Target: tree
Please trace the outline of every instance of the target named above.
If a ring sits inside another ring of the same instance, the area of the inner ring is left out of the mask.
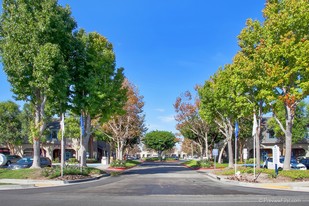
[[[186,155],[193,157],[193,156],[198,154],[198,150],[199,148],[197,144],[197,143],[192,140],[188,138],[184,138],[184,139],[181,145],[181,150],[186,153],[188,154]]]
[[[58,5],[57,0],[30,0],[4,0],[2,4],[2,10],[0,30],[0,50],[5,72],[7,75],[17,99],[29,102],[34,110],[34,119],[31,125],[31,135],[33,139],[34,158],[32,168],[40,168],[40,163],[39,159],[40,153],[40,140],[46,127],[46,113],[48,109],[46,105],[55,106],[57,102],[53,102],[55,98],[57,100],[66,98],[68,85],[68,67],[71,53],[72,31],[76,28],[76,24],[71,15],[69,7],[64,8]]]
[[[309,125],[309,104],[302,101],[297,106],[295,113],[295,118],[293,124],[292,137],[292,143],[296,143],[304,139],[306,134],[308,125]],[[280,139],[283,138],[283,140],[285,135],[282,131],[280,127],[277,123],[275,119],[276,118],[271,117],[267,122],[267,128],[273,131],[275,136]],[[279,106],[277,116],[280,120],[280,121],[284,121],[285,117],[284,118],[285,113],[283,109],[283,105],[277,106]],[[279,103],[282,104],[284,103]]]
[[[233,156],[232,137],[234,133],[234,122],[241,118],[248,116],[248,111],[251,110],[249,103],[245,97],[241,96],[242,92],[238,84],[239,80],[235,72],[235,64],[229,64],[231,65],[226,65],[224,69],[220,69],[210,80],[206,81],[204,86],[199,89],[199,93],[201,101],[200,112],[201,117],[208,122],[214,122],[219,130],[225,138],[224,143],[221,148],[218,161],[220,161],[224,150],[227,144],[228,148],[229,167],[233,167]]]
[[[34,118],[33,113],[34,115],[33,109],[29,103],[25,103],[23,106],[23,108],[20,115],[21,125],[21,134],[23,138],[24,139],[30,141],[28,142],[32,142],[31,131],[31,123]]]
[[[86,166],[86,153],[90,136],[94,133],[101,123],[107,121],[112,116],[121,113],[126,100],[126,90],[121,87],[124,80],[123,68],[115,69],[115,56],[112,45],[106,38],[95,32],[87,34],[84,30],[81,30],[75,33],[75,50],[74,65],[71,71],[72,82],[71,83],[71,89],[72,109],[73,113],[81,117],[81,126],[80,149],[79,154],[82,166]]]
[[[144,106],[143,97],[139,95],[138,89],[126,79],[123,83],[123,87],[127,90],[127,100],[123,108],[124,112],[123,114],[112,116],[110,120],[103,125],[102,129],[105,134],[109,137],[108,140],[112,142],[116,145],[116,158],[122,160],[123,158],[123,154],[124,150],[128,147],[132,147],[139,143],[140,138],[146,130],[144,123],[143,106]]]
[[[258,99],[262,99],[266,105],[270,107],[276,121],[283,133],[285,137],[286,156],[284,164],[284,169],[290,169],[290,165],[292,142],[292,130],[296,112],[297,105],[308,96],[309,90],[309,74],[308,70],[309,60],[308,20],[309,5],[307,0],[302,0],[298,1],[292,0],[272,0],[267,2],[266,6],[263,12],[265,20],[263,24],[259,24],[257,21],[248,23],[247,29],[240,35],[240,45],[244,54],[245,54],[252,66],[247,73],[256,74],[251,81],[260,86],[257,92]],[[278,113],[283,110],[278,108],[280,104],[285,112],[285,120],[281,121]]]
[[[177,114],[175,118],[178,123],[177,128],[185,138],[189,138],[199,145],[201,149],[201,156],[205,156],[207,160],[209,153],[208,150],[208,133],[210,129],[208,124],[200,117],[199,112],[199,105],[200,101],[197,97],[192,103],[192,95],[188,90],[184,95],[177,98],[174,107]]]
[[[172,149],[177,141],[175,135],[171,132],[165,131],[161,131],[155,130],[157,131],[154,131],[147,133],[143,139],[143,143],[145,144],[147,148],[152,149],[158,152],[158,155],[161,159],[162,152],[166,150]]]
[[[19,106],[15,103],[11,101],[6,101],[8,102],[0,102],[0,144],[5,144],[10,149],[11,153],[15,153],[15,146],[19,145],[22,143],[21,128],[20,113]]]

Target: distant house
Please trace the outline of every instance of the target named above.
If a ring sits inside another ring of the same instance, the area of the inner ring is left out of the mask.
[[[48,124],[47,127],[49,132],[44,139],[42,137],[41,146],[41,150],[40,152],[42,156],[48,157],[52,160],[56,160],[56,159],[60,160],[61,154],[61,141],[58,137],[58,133],[60,129],[60,121],[55,121]],[[101,161],[102,156],[109,156],[110,152],[110,145],[103,141],[99,141],[95,140],[92,136],[89,140],[87,153],[89,158],[93,158]],[[79,139],[71,138],[65,138],[65,159],[74,158],[78,158]],[[25,138],[21,146],[18,146],[16,149],[18,154],[22,156],[33,156],[33,145],[29,142],[28,138]],[[9,153],[9,149],[5,148],[1,148],[1,151],[6,151],[4,152]]]
[[[261,160],[265,160],[268,156],[272,156],[272,149],[274,145],[275,145],[279,146],[281,154],[282,155],[286,154],[285,153],[285,147],[284,138],[281,138],[275,137],[274,131],[271,129],[267,129],[267,118],[265,118],[264,120],[263,118],[262,130],[262,134],[260,142],[260,148]],[[308,125],[306,134],[304,134],[304,138],[298,142],[293,144],[292,145],[292,156],[296,158],[300,156],[305,156],[309,157],[309,125]],[[253,157],[253,142],[252,138],[246,143],[246,147],[248,148],[249,153],[249,157]]]

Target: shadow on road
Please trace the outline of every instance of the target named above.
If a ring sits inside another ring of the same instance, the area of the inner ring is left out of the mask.
[[[183,174],[187,173],[192,172],[192,170],[185,167],[179,162],[145,162],[140,165],[124,172],[122,175],[133,175],[131,174],[144,175],[163,174],[171,173],[176,174],[182,173]]]

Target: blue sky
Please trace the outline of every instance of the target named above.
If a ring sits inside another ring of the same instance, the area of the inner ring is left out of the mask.
[[[246,19],[250,18],[262,20],[262,10],[266,1],[260,0],[209,1],[205,0],[86,0],[81,1],[71,0],[60,0],[59,3],[63,5],[67,4],[71,7],[72,15],[77,22],[79,28],[83,28],[88,32],[96,31],[103,35],[113,44],[116,55],[117,67],[124,67],[126,77],[139,88],[140,94],[144,96],[145,105],[144,109],[146,116],[146,125],[150,130],[164,130],[176,132],[174,118],[175,114],[173,104],[178,96],[187,90],[193,91],[195,85],[204,83],[219,67],[231,62],[233,57],[239,49],[237,45],[237,36],[245,25]],[[7,78],[0,65],[0,101],[13,100]]]

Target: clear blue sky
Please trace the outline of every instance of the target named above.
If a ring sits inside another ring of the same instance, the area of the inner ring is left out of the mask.
[[[79,28],[83,28],[88,32],[96,31],[103,35],[113,44],[116,55],[117,67],[124,67],[126,77],[139,88],[140,94],[144,96],[146,120],[146,125],[150,130],[164,130],[176,132],[174,118],[175,114],[173,104],[179,95],[187,90],[192,91],[196,84],[203,84],[219,67],[231,62],[233,57],[239,49],[237,45],[237,36],[245,25],[246,19],[249,18],[262,20],[262,10],[266,1],[260,0],[221,0],[216,1],[204,0],[86,0],[81,1],[71,0],[60,0],[59,3],[63,5],[68,4],[72,10],[72,15],[77,22]],[[0,101],[13,100],[7,77],[0,66]]]

